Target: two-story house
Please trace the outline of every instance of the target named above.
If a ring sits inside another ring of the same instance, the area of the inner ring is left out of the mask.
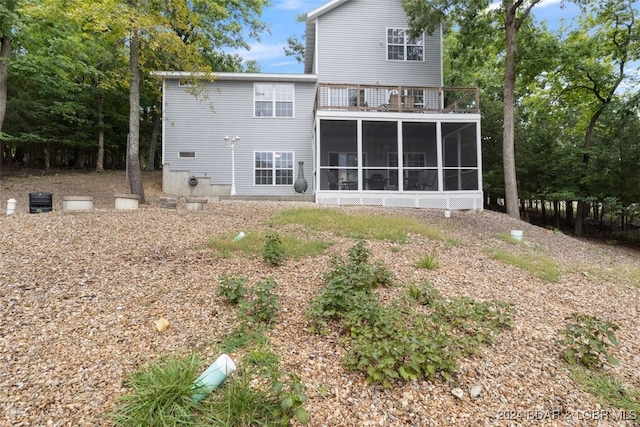
[[[295,195],[294,184],[302,164],[308,190],[319,204],[362,205],[455,209],[483,209],[478,89],[472,88],[442,88],[442,30],[415,38],[409,37],[407,19],[400,0],[332,0],[307,14],[306,44],[304,74],[259,74],[217,73],[213,82],[208,83],[207,96],[195,96],[183,72],[155,72],[163,80],[163,191],[177,195],[260,195],[268,197]]]

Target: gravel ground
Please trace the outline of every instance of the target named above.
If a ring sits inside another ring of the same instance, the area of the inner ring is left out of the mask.
[[[409,243],[366,242],[376,258],[383,261],[403,284],[431,281],[443,294],[512,302],[517,310],[515,324],[480,354],[463,360],[454,384],[415,381],[387,389],[365,385],[361,374],[345,371],[340,361],[344,351],[333,336],[322,338],[309,333],[304,318],[306,307],[322,286],[322,273],[328,270],[329,255],[289,262],[273,269],[258,259],[235,257],[220,260],[202,246],[217,233],[264,230],[269,216],[278,210],[301,206],[316,208],[312,203],[227,201],[210,200],[204,212],[188,212],[180,198],[176,209],[161,208],[161,172],[144,173],[147,203],[135,211],[115,211],[113,194],[127,192],[123,172],[11,176],[0,179],[0,222],[0,426],[85,426],[110,425],[103,417],[117,397],[128,391],[122,383],[125,376],[159,355],[182,351],[195,351],[211,362],[218,356],[215,346],[236,326],[235,313],[226,308],[217,294],[218,278],[222,273],[247,276],[250,284],[269,275],[277,281],[282,311],[269,337],[271,345],[282,357],[283,370],[298,373],[307,386],[310,426],[633,425],[606,415],[599,421],[585,419],[606,410],[592,396],[579,390],[560,361],[556,331],[565,325],[565,317],[573,312],[592,314],[620,325],[617,335],[621,345],[612,352],[622,363],[611,371],[627,383],[640,387],[640,290],[637,286],[640,253],[620,246],[583,241],[524,223],[495,212],[455,212],[447,219],[438,211],[409,209],[341,208],[356,212],[381,213],[415,217],[461,243],[450,245],[411,235]],[[561,283],[549,283],[490,258],[485,251],[490,248],[552,257],[562,266]],[[28,192],[53,192],[53,213],[28,214]],[[94,209],[90,212],[62,212],[63,195],[94,196]],[[437,244],[440,267],[434,271],[416,269],[413,264],[419,256],[429,252]],[[524,230],[525,245],[513,245],[495,236],[515,228]],[[325,237],[334,243],[330,251],[343,253],[355,242],[329,233]],[[170,328],[160,334],[153,324],[160,316],[169,320]],[[16,215],[4,215],[8,198],[19,201]],[[562,415],[534,421],[527,418],[559,410]],[[476,384],[484,387],[479,397],[471,399],[469,389]],[[286,226],[277,230],[282,233],[303,233],[300,227]],[[461,399],[450,393],[455,385],[465,392]]]

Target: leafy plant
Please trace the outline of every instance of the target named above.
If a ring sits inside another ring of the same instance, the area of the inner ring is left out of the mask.
[[[327,321],[331,319],[341,319],[354,310],[354,304],[365,304],[376,299],[372,290],[379,286],[389,286],[393,284],[393,275],[384,265],[378,262],[372,264],[368,262],[371,253],[361,240],[348,250],[348,257],[346,261],[336,256],[332,261],[333,269],[324,275],[325,286],[318,297],[313,300],[307,313],[312,329],[319,332],[326,331]]]
[[[395,380],[411,380],[423,377],[430,379],[437,375],[449,381],[457,368],[457,360],[461,357],[476,352],[482,344],[491,342],[495,333],[511,324],[512,306],[501,302],[477,302],[467,298],[445,300],[430,284],[409,287],[409,297],[394,300],[389,306],[382,306],[373,290],[382,284],[391,284],[390,275],[379,281],[382,266],[368,263],[370,253],[361,241],[348,250],[348,261],[334,258],[333,269],[325,275],[325,286],[311,304],[307,314],[312,330],[325,334],[333,323],[342,331],[348,349],[344,361],[347,368],[364,372],[367,382],[378,382],[386,386]],[[417,302],[431,308],[429,313],[417,313]]]
[[[435,246],[430,254],[426,254],[420,257],[415,264],[416,267],[430,270],[434,270],[439,267],[439,263],[437,259],[437,250]]]
[[[278,284],[271,278],[268,278],[255,284],[250,290],[250,298],[245,299],[240,305],[242,317],[252,322],[257,323],[269,324],[273,323],[280,308],[278,302],[279,297],[272,292]]]
[[[234,277],[226,273],[220,276],[219,281],[218,294],[224,298],[229,304],[236,305],[240,303],[244,299],[247,294],[246,284],[247,280],[245,277]]]
[[[568,318],[573,321],[566,324],[564,329],[557,331],[561,337],[558,343],[564,347],[562,352],[565,360],[571,364],[580,364],[588,368],[600,368],[605,364],[614,365],[620,363],[608,353],[609,346],[619,346],[614,332],[620,328],[609,321],[603,321],[594,316],[574,313]]]
[[[426,306],[430,306],[437,301],[441,300],[442,297],[439,291],[433,287],[433,284],[426,282],[418,286],[409,286],[408,293],[410,297],[421,304]]]
[[[266,234],[266,241],[262,252],[263,260],[268,264],[273,267],[278,266],[283,264],[286,259],[286,255],[281,242],[279,234],[274,232],[270,232]]]
[[[107,415],[118,426],[180,426],[199,425],[197,405],[192,398],[195,390],[193,384],[198,375],[199,365],[198,359],[194,354],[187,357],[177,357],[161,358],[153,362],[147,367],[128,376],[124,383],[133,390],[117,400],[115,409]]]

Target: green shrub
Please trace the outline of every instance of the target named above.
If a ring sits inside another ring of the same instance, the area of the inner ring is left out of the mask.
[[[266,241],[262,252],[263,260],[268,264],[273,267],[282,265],[286,259],[285,251],[284,250],[278,233],[272,232],[266,233]]]
[[[610,346],[619,346],[614,332],[620,328],[609,321],[603,321],[594,316],[574,313],[568,318],[573,321],[566,324],[564,329],[558,331],[561,338],[558,343],[563,346],[563,355],[566,361],[572,364],[580,364],[589,368],[601,368],[603,364],[616,365],[620,363],[607,352]]]
[[[234,305],[239,304],[245,297],[247,293],[246,286],[247,279],[244,277],[234,277],[225,273],[219,277],[219,283],[218,294],[222,297],[226,299],[227,303]]]
[[[376,299],[373,290],[379,286],[389,286],[393,284],[393,274],[381,263],[377,262],[372,264],[368,262],[371,253],[361,240],[348,250],[348,260],[345,261],[337,256],[332,260],[333,269],[324,275],[325,285],[318,297],[313,300],[307,313],[311,325],[311,329],[317,332],[325,332],[328,325],[328,321],[332,319],[340,319],[353,311],[355,301],[371,301]]]
[[[447,300],[432,292],[428,299],[432,311],[428,314],[416,314],[415,299],[398,299],[385,308],[376,301],[355,301],[352,313],[344,317],[344,327],[349,337],[349,346],[345,362],[347,368],[366,372],[367,383],[378,382],[387,386],[394,380],[412,380],[422,377],[432,379],[437,375],[448,381],[452,380],[452,375],[458,368],[457,359],[479,352],[481,346],[494,342],[494,335],[511,324],[512,306],[501,302],[491,301],[478,302],[468,298],[454,298]],[[433,290],[426,285],[422,289]]]
[[[344,362],[348,369],[363,371],[369,383],[375,382],[387,385],[396,380],[411,380],[423,377],[430,379],[437,375],[449,381],[457,368],[457,360],[462,357],[477,352],[481,345],[492,342],[495,333],[511,325],[512,305],[500,302],[478,302],[469,298],[445,299],[429,284],[409,288],[409,297],[397,299],[387,306],[382,306],[373,290],[382,284],[391,284],[390,276],[382,266],[368,263],[370,253],[360,241],[347,252],[348,260],[334,259],[332,270],[325,275],[325,286],[311,304],[307,316],[313,331],[326,333],[333,324],[343,333],[347,351]],[[417,313],[417,302],[429,307],[429,313]]]
[[[427,282],[417,286],[409,286],[408,293],[410,297],[419,303],[426,306],[430,306],[437,301],[441,300],[442,297],[439,291],[433,287],[433,284]]]
[[[249,296],[240,304],[241,316],[248,321],[254,323],[270,324],[274,322],[280,308],[278,302],[279,297],[272,292],[278,284],[271,278],[267,278],[259,282],[252,287],[249,292]]]

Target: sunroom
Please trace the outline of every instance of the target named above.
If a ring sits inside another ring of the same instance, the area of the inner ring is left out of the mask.
[[[398,111],[364,109],[357,105],[355,110],[339,107],[331,108],[319,101],[316,113],[315,133],[316,171],[316,200],[318,204],[363,205],[452,209],[483,209],[480,128],[480,117],[475,104],[474,111],[467,113],[448,111],[441,104],[437,111],[418,110],[402,111],[402,102]]]

